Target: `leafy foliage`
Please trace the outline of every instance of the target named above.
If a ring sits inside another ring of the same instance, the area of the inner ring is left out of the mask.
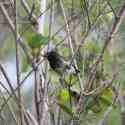
[[[28,69],[29,65],[27,61],[26,55],[22,54],[21,63],[21,70],[22,72],[26,72]]]
[[[65,102],[69,101],[70,95],[69,96],[69,91],[66,89],[59,89],[57,93],[57,97],[59,102],[63,103],[67,103]]]
[[[77,65],[80,72],[79,74],[69,74],[65,73],[60,76],[60,74],[54,72],[51,67],[51,70],[47,70],[48,68],[46,64],[41,71],[41,67],[36,70],[33,66],[34,76],[35,78],[39,78],[34,80],[37,90],[34,96],[37,101],[35,102],[37,107],[40,111],[38,115],[44,110],[44,100],[47,100],[50,110],[50,115],[52,116],[52,120],[59,123],[68,125],[70,123],[76,118],[76,114],[80,121],[80,125],[94,125],[99,123],[97,122],[105,116],[105,111],[112,105],[112,111],[106,115],[105,122],[110,125],[121,124],[120,116],[121,110],[119,106],[120,100],[119,103],[113,102],[113,99],[116,93],[113,91],[112,86],[117,87],[117,83],[121,83],[117,90],[118,91],[125,90],[125,76],[124,78],[125,70],[125,56],[124,52],[125,46],[124,42],[125,36],[124,28],[125,24],[125,20],[123,17],[122,22],[117,31],[111,36],[111,40],[109,46],[102,52],[106,39],[110,33],[111,26],[115,20],[115,15],[125,0],[62,0],[63,7],[62,8],[59,1],[55,1],[53,8],[51,2],[47,0],[47,9],[45,12],[47,16],[46,22],[45,26],[46,26],[45,32],[51,36],[51,38],[47,36],[40,34],[34,32],[30,23],[32,23],[28,20],[28,16],[22,6],[19,7],[19,16],[20,22],[25,19],[30,24],[19,24],[19,32],[23,38],[27,41],[26,46],[29,50],[30,55],[33,59],[31,63],[35,63],[35,67],[39,63],[40,53],[41,48],[47,45],[51,39],[53,44],[57,47],[56,50],[62,55],[66,62],[72,60],[72,57],[75,59],[74,61]],[[3,53],[8,53],[15,49],[11,43],[14,39],[13,40],[9,34],[5,40],[5,45],[3,41],[1,45],[0,56],[7,56]],[[22,72],[28,71],[29,65],[27,61],[27,53],[21,53],[21,68]],[[38,0],[36,0],[35,5],[34,14],[40,15],[39,10],[39,6],[40,4]],[[50,21],[52,17],[48,18],[49,14],[48,13],[50,9],[51,13],[54,8],[54,21]],[[80,94],[84,91],[89,95],[83,95],[83,101],[79,100],[80,98]],[[26,103],[30,103],[28,108],[32,108],[31,104],[32,100],[35,101],[30,97],[29,102],[23,102]],[[41,85],[44,81],[43,76],[50,84]],[[79,83],[84,84],[84,89],[85,90],[81,91]],[[113,74],[117,72],[119,73],[112,82]],[[30,8],[32,5],[32,0],[28,0],[28,4]],[[63,78],[65,85],[62,85],[59,79]],[[1,100],[0,106],[5,102],[1,95]],[[38,73],[38,77],[35,76],[37,71]],[[76,54],[72,55],[72,50]],[[55,110],[61,110],[59,113]],[[31,27],[27,30],[28,25]],[[100,60],[96,60],[101,56]],[[52,26],[52,28],[49,23],[49,20]],[[45,90],[48,90],[46,95]],[[37,95],[40,95],[37,100]],[[77,108],[80,104],[80,109]],[[16,114],[15,109],[13,114]],[[49,32],[51,28],[52,33]],[[79,50],[76,52],[78,46]],[[81,112],[78,113],[77,109]],[[87,89],[87,85],[90,86]],[[10,92],[10,91],[10,90],[4,93]],[[37,84],[39,81],[40,85]],[[81,46],[81,41],[83,43]],[[63,11],[64,8],[65,14]],[[66,16],[66,19],[63,17]],[[19,112],[19,109],[16,110]],[[6,44],[7,40],[8,44]],[[41,77],[42,73],[43,77]]]
[[[44,36],[40,34],[34,34],[29,36],[31,37],[28,39],[28,44],[31,49],[33,49],[40,48],[42,44],[43,45],[46,45],[48,43],[49,39],[49,38]]]

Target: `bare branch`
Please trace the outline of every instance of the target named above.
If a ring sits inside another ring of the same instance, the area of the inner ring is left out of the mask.
[[[36,21],[37,19],[37,18],[33,12],[35,8],[35,2],[36,1],[32,0],[32,5],[31,10],[27,2],[25,1],[27,0],[21,0],[21,3],[24,9],[28,15],[29,16],[29,20],[31,20],[32,16]]]
[[[115,18],[117,18],[116,12],[115,11],[110,2],[110,1],[107,0],[107,3],[111,9],[113,13]]]
[[[27,57],[28,61],[34,69],[35,67],[33,63],[33,58],[27,49],[26,45],[25,44],[19,34],[18,35],[18,40],[16,41],[19,41],[20,46],[21,46],[25,53]],[[9,25],[11,29],[14,34],[15,37],[16,33],[15,28],[13,24],[13,23],[6,10],[3,4],[0,4],[0,9],[1,9],[3,14],[8,22]]]
[[[6,72],[1,64],[0,65],[0,70],[2,73],[9,86],[10,89],[16,100],[18,101],[18,100],[13,87],[11,82]]]
[[[72,43],[71,34],[69,28],[68,22],[67,19],[64,8],[62,0],[60,0],[60,3],[62,10],[65,22],[67,31],[67,35],[70,47],[71,48],[72,56],[73,58],[74,53],[73,44]],[[80,74],[77,74],[78,80],[79,78],[80,88],[82,92],[83,90],[83,83],[80,77]],[[79,68],[77,66],[77,63],[75,59],[74,57],[72,61],[71,60],[71,65],[73,61],[75,63],[73,64],[77,67],[76,68]]]
[[[116,31],[119,27],[119,25],[120,25],[124,15],[125,15],[125,4],[124,2],[121,8],[120,8],[117,14],[117,18],[115,18],[115,19],[110,30],[108,35],[104,43],[104,45],[100,53],[100,54],[97,59],[94,65],[92,66],[91,73],[87,82],[87,88],[85,89],[90,90],[91,89],[92,83],[95,78],[97,64],[98,65],[102,59],[104,53],[112,38],[112,36]]]
[[[17,122],[15,114],[13,111],[13,110],[9,104],[7,104],[9,110],[12,116],[12,117],[16,124],[17,124]],[[6,102],[6,98],[4,94],[3,94],[1,90],[0,91],[2,99],[3,97],[4,102]],[[1,86],[1,81],[0,84]],[[0,113],[2,112],[1,110]],[[3,85],[3,84],[2,83],[2,85]],[[5,88],[5,87],[4,86],[4,88]]]
[[[14,0],[14,11],[15,9],[14,16],[15,19],[14,22],[15,27],[14,25],[15,31],[15,41],[16,55],[16,71],[17,85],[18,87],[20,84],[20,75],[21,77],[20,70],[20,55],[19,48],[20,50],[19,45],[20,45],[18,39],[18,32],[17,17],[17,2],[18,1]],[[19,122],[18,120],[19,124],[23,125],[23,119],[22,104],[21,89],[19,86],[17,90],[18,96],[18,101],[19,115]]]
[[[118,14],[117,12],[117,17],[114,21],[114,23],[113,23],[110,31],[105,41],[104,47],[103,48],[101,52],[99,57],[97,58],[96,63],[93,65],[92,70],[92,74],[91,72],[88,82],[87,80],[87,85],[85,89],[86,91],[87,89],[87,91],[91,89],[92,83],[92,82],[94,79],[96,68],[99,63],[101,60],[103,56],[104,52],[108,45],[111,40],[111,38],[113,34],[117,29],[118,28],[120,23],[121,23],[123,16],[125,13],[125,1],[124,3],[119,10]],[[81,111],[81,106],[83,103],[84,97],[82,93],[81,96],[79,100],[78,106],[76,111],[76,115],[78,119],[78,120],[74,119],[76,120],[72,120],[71,125],[76,125],[80,122],[78,122],[79,120],[79,116]],[[81,42],[80,42],[81,44],[79,45],[83,45],[84,41],[86,37],[83,37],[85,38],[82,38]],[[86,34],[86,36],[87,36],[90,31],[90,29],[89,29]],[[80,46],[76,49],[76,53],[80,47]],[[94,25],[93,26],[94,28]]]

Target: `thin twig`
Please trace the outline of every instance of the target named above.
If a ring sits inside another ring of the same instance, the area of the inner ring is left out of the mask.
[[[84,0],[84,3],[85,9],[87,16],[88,20],[88,24],[89,30],[91,27],[91,23],[89,14],[88,10],[89,6],[88,8],[86,0]],[[83,4],[83,2],[81,0],[82,4]]]
[[[108,5],[111,9],[113,13],[115,18],[117,18],[116,12],[115,11],[110,2],[110,1],[107,0],[107,3]]]
[[[122,19],[125,12],[125,2],[119,10],[118,14],[117,19],[116,18],[111,28],[111,31],[110,31],[108,36],[107,37],[103,48],[99,57],[96,62],[92,68],[92,72],[93,71],[90,75],[91,77],[89,79],[90,81],[87,82],[87,88],[89,88],[89,90],[92,84],[92,82],[89,82],[94,79],[93,78],[94,74],[95,75],[96,68],[99,63],[101,60],[103,56],[104,52],[107,47],[107,46],[109,43],[111,39],[113,33],[115,32],[118,27],[120,22],[121,22],[121,17]],[[76,115],[78,119],[81,111],[81,106],[83,103],[84,97],[82,93],[81,96],[79,100],[78,107],[76,111]],[[86,37],[82,38],[80,44],[76,50],[75,55],[79,49],[81,45],[83,45],[85,39],[89,33],[90,31],[90,29],[89,29],[86,34]],[[74,120],[76,121],[72,121],[71,124],[72,125],[77,125],[78,123],[78,121]],[[94,25],[93,26],[94,28]]]
[[[12,93],[16,100],[18,101],[18,99],[15,93],[14,89],[10,80],[6,72],[1,64],[0,65],[0,70],[2,73],[4,77],[7,82]]]
[[[60,125],[61,119],[61,109],[62,108],[58,107],[58,111],[57,120],[57,125]]]
[[[125,2],[119,10],[117,14],[117,18],[115,18],[115,19],[110,30],[108,35],[104,43],[104,45],[100,53],[100,54],[97,59],[95,63],[96,64],[93,64],[91,71],[91,73],[88,79],[87,84],[87,89],[86,87],[87,90],[91,89],[92,84],[95,77],[97,65],[99,64],[102,59],[103,55],[105,51],[105,50],[109,44],[112,38],[112,36],[116,31],[121,23],[123,17],[125,13]]]
[[[68,22],[67,19],[64,8],[62,0],[60,0],[60,3],[62,10],[65,22],[67,31],[67,35],[70,47],[71,48],[72,56],[74,55],[74,51],[72,42],[71,35],[69,28]],[[82,92],[83,90],[83,85],[82,81],[80,77],[80,74],[77,74],[78,80],[79,78],[80,88]],[[77,68],[77,63],[75,59],[75,58],[73,58],[74,65],[75,65],[77,69],[78,67]]]
[[[40,108],[42,109],[41,114],[41,124],[44,125],[45,124],[47,112],[46,107],[47,103],[46,105],[47,102],[46,102],[48,98],[48,65],[46,62],[42,64],[40,68],[42,68],[42,72],[43,71],[45,72],[43,73],[42,74],[44,78],[43,82],[42,80],[44,87],[44,89],[42,98],[41,107]],[[49,35],[48,33],[49,38],[47,48],[47,52],[50,48],[50,42],[52,41],[50,41],[52,33],[52,29],[54,16],[54,2],[55,1],[51,0],[50,4],[51,4],[50,10],[50,14],[49,17],[50,15],[49,20]],[[45,20],[44,21],[45,23]]]
[[[34,0],[32,0],[32,5],[31,10],[27,2],[25,1],[27,0],[21,0],[21,3],[24,9],[27,13],[29,16],[29,20],[33,17],[35,20],[36,22],[37,18],[33,12],[35,8],[35,5]]]
[[[12,116],[12,117],[16,124],[17,124],[16,116],[15,115],[11,108],[12,107],[8,104],[7,103],[8,109],[10,112]],[[6,101],[6,97],[5,96],[0,89],[1,97],[3,98],[4,102]],[[1,86],[1,81],[0,84]]]
[[[5,123],[5,125],[9,125],[6,119],[6,118],[3,113],[1,114],[0,115],[0,119],[4,121],[1,123]]]
[[[34,69],[35,68],[33,63],[33,59],[31,55],[27,50],[27,48],[24,42],[23,41],[23,40],[18,33],[18,40],[20,45],[24,51],[27,57],[28,61],[31,65]],[[5,17],[5,18],[8,22],[9,25],[11,29],[15,36],[16,34],[16,33],[14,25],[12,21],[5,8],[4,5],[0,4],[0,9],[3,11],[1,11]]]
[[[119,95],[115,95],[115,97],[112,102],[111,104],[104,113],[102,117],[97,124],[98,125],[103,125],[104,124],[107,117],[112,110],[113,108],[113,104],[114,106],[117,101],[117,99]]]
[[[16,92],[18,88],[19,86],[20,88],[27,79],[34,71],[34,69],[32,69],[24,78],[20,83],[20,85],[15,88],[14,91]],[[6,102],[1,105],[0,112],[1,112],[4,107],[5,107],[8,102],[13,96],[13,94],[9,95],[9,96],[6,100]],[[41,60],[36,67],[37,67],[45,60]]]
[[[15,10],[14,15],[14,19],[15,17],[14,23],[15,27],[14,25],[15,29],[15,41],[16,55],[16,71],[17,85],[18,87],[20,84],[20,55],[19,48],[18,33],[17,18],[17,4],[16,0],[14,0],[14,12]],[[23,119],[22,104],[21,90],[20,86],[17,90],[18,94],[18,99],[19,103],[18,101],[19,115],[19,124],[22,125],[23,125]]]

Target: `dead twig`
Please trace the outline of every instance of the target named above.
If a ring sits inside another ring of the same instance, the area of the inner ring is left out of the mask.
[[[112,35],[116,32],[119,27],[119,26],[121,23],[123,17],[125,13],[125,4],[124,2],[121,8],[120,8],[117,14],[117,18],[115,18],[111,28],[109,32],[107,37],[106,38],[105,43],[104,41],[104,45],[100,53],[100,54],[97,59],[95,63],[96,64],[93,64],[90,75],[89,77],[86,86],[87,84],[86,88],[88,92],[91,88],[93,81],[95,78],[96,70],[97,66],[100,62],[102,59],[104,53],[112,38]]]
[[[28,61],[31,65],[34,69],[35,68],[33,60],[33,58],[27,49],[27,48],[24,42],[23,43],[23,39],[19,36],[21,35],[17,34],[18,35],[18,39],[17,40],[24,51],[27,57]],[[11,29],[14,34],[15,37],[16,34],[15,27],[13,23],[6,10],[3,4],[0,4],[0,8],[3,14],[8,22],[9,25]]]

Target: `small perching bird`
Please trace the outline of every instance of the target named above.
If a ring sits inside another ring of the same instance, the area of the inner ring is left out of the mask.
[[[50,66],[54,71],[58,73],[62,73],[66,72],[72,74],[76,74],[80,72],[75,66],[76,65],[71,64],[71,62],[69,61],[65,61],[63,57],[56,52],[57,51],[51,50],[53,51],[48,52],[44,55],[45,59],[46,57],[49,62]]]

